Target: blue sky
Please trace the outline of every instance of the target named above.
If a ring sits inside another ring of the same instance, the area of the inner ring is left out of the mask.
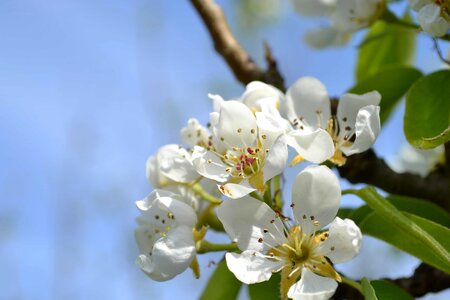
[[[186,299],[196,299],[213,268],[206,268],[209,260],[218,260],[220,255],[202,257],[200,262],[204,276],[196,281],[188,271],[170,282],[156,283],[146,278],[133,264],[138,252],[133,239],[134,218],[138,215],[133,202],[145,196],[151,189],[145,177],[145,160],[165,143],[178,143],[178,131],[191,116],[206,122],[210,107],[207,92],[219,93],[226,98],[238,96],[244,90],[214,51],[202,23],[187,1],[174,3],[168,1],[66,0],[2,0],[0,4],[0,125],[0,266],[0,299],[170,299],[179,293]],[[242,11],[237,1],[219,1],[224,7],[233,31],[238,33],[238,38],[258,62],[262,62],[262,40],[269,41],[288,85],[303,75],[316,76],[325,83],[332,95],[340,95],[352,85],[356,46],[362,35],[358,34],[346,48],[318,51],[310,49],[302,43],[302,36],[307,29],[323,24],[324,20],[302,19],[291,10],[288,0],[259,15],[253,10]],[[365,254],[374,255],[381,253],[394,258],[401,265],[368,266],[362,257],[351,267],[357,276],[363,266],[374,276],[409,274],[417,262],[413,259],[389,248],[375,248],[379,243],[368,240]],[[376,150],[385,156],[393,155],[403,140],[400,109],[376,143]],[[430,39],[420,36],[416,61],[422,70],[429,71],[441,65],[433,52]],[[253,13],[244,19],[240,16],[245,13]]]

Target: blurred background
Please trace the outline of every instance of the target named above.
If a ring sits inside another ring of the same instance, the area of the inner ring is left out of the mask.
[[[134,264],[138,251],[133,238],[134,219],[138,214],[134,202],[148,194],[152,189],[145,176],[145,159],[166,143],[179,143],[179,130],[191,116],[206,123],[210,109],[209,92],[217,93],[227,98],[239,96],[244,90],[214,50],[204,26],[188,1],[128,0],[0,0],[0,299],[197,299],[214,267],[207,267],[211,261],[219,261],[220,255],[200,256],[202,278],[196,281],[189,270],[169,282],[157,283],[146,277]],[[256,61],[263,64],[263,40],[270,44],[288,86],[303,75],[316,76],[325,83],[331,95],[339,95],[352,86],[357,47],[364,33],[358,33],[346,47],[318,51],[309,48],[301,41],[305,31],[325,24],[325,20],[304,18],[297,15],[287,0],[220,0],[234,34]],[[409,276],[419,262],[415,259],[370,238],[365,238],[361,256],[339,269],[356,278],[363,275],[372,278]],[[374,146],[380,155],[392,160],[404,142],[402,130],[402,105],[395,114]],[[417,66],[426,72],[443,67],[432,49],[431,39],[423,35],[418,38]],[[360,205],[357,199],[343,198],[342,205]],[[448,292],[425,299],[448,299]],[[405,4],[396,4],[395,9],[401,13]],[[291,177],[300,171],[298,167],[289,171]],[[288,182],[285,195],[291,195]]]

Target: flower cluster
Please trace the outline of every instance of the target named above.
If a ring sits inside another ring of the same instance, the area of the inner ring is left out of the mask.
[[[196,119],[190,119],[180,133],[184,146],[171,144],[162,147],[147,162],[147,175],[155,190],[143,200],[136,202],[141,214],[137,220],[138,226],[135,233],[140,252],[136,262],[145,274],[157,281],[169,280],[191,266],[197,276],[199,272],[196,254],[207,252],[214,245],[204,240],[208,224],[219,223],[218,229],[226,232],[232,240],[231,246],[218,250],[235,250],[226,254],[227,266],[241,282],[251,284],[269,280],[273,273],[281,272],[281,297],[296,299],[324,299],[332,296],[341,278],[332,265],[346,261],[358,253],[362,237],[359,229],[352,220],[336,218],[341,196],[339,180],[327,166],[311,165],[299,173],[295,179],[290,206],[293,212],[284,216],[280,182],[281,175],[287,166],[289,148],[296,154],[290,165],[297,164],[304,160],[317,164],[325,162],[340,166],[345,164],[347,156],[367,150],[374,142],[380,129],[379,110],[380,94],[375,91],[363,95],[345,94],[338,99],[330,98],[325,86],[316,78],[304,77],[298,80],[284,93],[262,82],[251,82],[239,99],[225,100],[217,95],[210,95],[213,106],[208,125],[204,126]]]
[[[385,0],[297,0],[293,0],[294,6],[298,13],[305,16],[313,16],[317,17],[324,16],[329,18],[330,26],[316,29],[306,34],[305,40],[308,44],[314,47],[319,48],[330,46],[337,46],[345,44],[353,32],[370,26],[381,15],[385,8]]]
[[[412,9],[418,12],[418,20],[423,30],[432,35],[437,37],[441,37],[445,35],[450,29],[450,0],[409,0],[409,3]]]

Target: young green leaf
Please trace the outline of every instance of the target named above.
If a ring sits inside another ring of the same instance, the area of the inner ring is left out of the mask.
[[[374,289],[371,284],[369,280],[365,277],[363,278],[362,278],[361,282],[363,290],[363,293],[365,300],[378,300],[377,296]]]
[[[427,219],[436,223],[450,228],[450,214],[446,211],[440,207],[433,203],[428,201],[416,198],[394,195],[390,195],[385,198],[399,210]],[[358,224],[362,223],[365,218],[373,211],[368,205],[363,205],[346,214],[345,217],[350,218]]]
[[[450,229],[420,217],[399,211],[388,201],[380,195],[371,187],[367,187],[352,193],[357,195],[367,203],[374,211],[368,216],[364,220],[360,225],[361,230],[365,233],[381,239],[401,249],[446,272],[450,273]]]
[[[263,283],[252,284],[248,286],[249,295],[251,300],[267,299],[268,300],[280,300],[280,283],[281,277],[279,273],[272,275],[269,281],[261,282]]]
[[[242,284],[228,269],[225,260],[219,263],[216,269],[213,274],[210,278],[199,300],[223,300],[236,299],[239,292]]]
[[[368,215],[360,225],[360,227],[363,233],[374,237],[384,241],[406,252],[439,269],[450,274],[450,264],[447,260],[443,258],[433,250],[429,246],[406,230],[400,229],[389,219],[385,216],[373,212]],[[408,214],[408,220],[413,221],[419,220],[420,224],[414,225],[419,227],[424,231],[423,235],[437,243],[437,240],[447,245],[438,245],[448,253],[450,250],[450,245],[445,241],[450,241],[450,231],[446,228],[430,221],[413,215]],[[429,230],[436,230],[434,233]]]
[[[382,21],[378,21],[371,28],[367,34],[363,42],[360,46],[356,68],[356,80],[360,81],[372,75],[377,73],[383,68],[388,66],[411,65],[414,58],[416,33],[413,30],[396,25],[387,23]]]
[[[369,282],[375,291],[376,295],[379,300],[393,300],[391,299],[400,300],[411,300],[415,299],[411,296],[405,291],[399,287],[387,281],[383,280],[374,280]]]
[[[404,131],[407,139],[414,147],[426,149],[433,148],[450,140],[450,70],[442,70],[428,75],[415,82],[406,95],[406,104],[404,122]]]

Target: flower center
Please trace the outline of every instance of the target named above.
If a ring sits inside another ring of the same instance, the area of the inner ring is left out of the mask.
[[[245,149],[235,147],[230,151],[229,151],[224,155],[222,157],[223,162],[229,166],[231,166],[225,170],[229,173],[234,177],[245,178],[251,177],[260,171],[261,167],[261,159],[262,161],[261,149],[257,147],[248,147]]]
[[[337,121],[337,116],[332,116],[328,119],[327,126],[327,131],[330,135],[334,143],[335,148],[335,152],[334,156],[329,159],[330,161],[339,166],[345,165],[346,159],[342,152],[340,148],[343,146],[347,147],[352,145],[355,137],[354,132],[351,127],[347,125],[342,128],[341,127],[338,120]],[[347,122],[347,118],[344,117],[342,121],[343,123]],[[346,133],[342,137],[341,130],[342,130]]]

